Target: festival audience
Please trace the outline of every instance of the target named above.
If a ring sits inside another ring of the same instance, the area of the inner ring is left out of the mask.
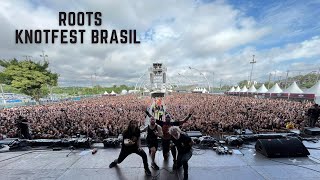
[[[21,115],[29,121],[32,138],[66,138],[77,134],[86,135],[95,139],[103,139],[110,136],[116,136],[120,134],[131,119],[138,120],[142,127],[145,123],[145,111],[152,103],[151,97],[140,97],[136,95],[125,95],[123,96],[108,96],[83,100],[74,102],[70,102],[56,103],[44,105],[18,107],[0,110],[0,134],[10,137],[18,137],[18,133],[16,123],[17,118]],[[220,95],[200,94],[181,94],[177,93],[175,94],[166,96],[162,101],[165,105],[166,112],[170,114],[174,120],[181,120],[187,116],[190,111],[194,112],[191,119],[180,127],[183,131],[198,130],[207,135],[215,135],[219,133],[227,133],[239,128],[247,128],[256,133],[270,131],[278,131],[285,130],[288,123],[298,129],[303,129],[307,120],[305,113],[312,104],[312,102],[303,102],[291,101],[280,99],[260,99],[249,97],[241,97]]]

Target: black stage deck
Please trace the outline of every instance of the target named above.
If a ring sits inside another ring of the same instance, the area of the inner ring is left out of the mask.
[[[135,180],[146,179],[152,179],[171,180],[182,179],[183,170],[176,172],[172,172],[172,158],[165,162],[162,157],[162,152],[158,150],[156,160],[161,170],[157,171],[152,170],[153,177],[146,177],[144,171],[141,158],[136,154],[131,155],[122,163],[115,168],[110,169],[108,166],[119,154],[120,148],[115,149],[98,149],[97,153],[92,155],[90,150],[76,150],[67,157],[69,150],[56,151],[48,150],[38,150],[0,153],[0,180],[10,179],[14,180],[19,179],[57,179],[61,180],[80,179],[86,180],[91,179],[110,179],[114,180],[121,179]],[[256,153],[254,148],[254,144],[250,144],[239,150],[240,154],[224,155],[219,155],[214,151],[210,149],[204,150],[194,150],[194,154],[189,163],[189,179],[194,180],[231,179],[251,179],[255,180],[264,179],[286,179],[290,180],[299,179],[320,179],[320,151],[315,149],[309,149],[311,156],[303,158],[282,158],[270,159]],[[320,143],[304,142],[307,147],[320,147]],[[99,144],[95,146],[103,146]]]

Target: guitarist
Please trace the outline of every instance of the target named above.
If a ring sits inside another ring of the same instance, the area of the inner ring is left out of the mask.
[[[163,135],[161,126],[157,125],[154,117],[151,117],[150,120],[150,125],[146,126],[142,131],[142,132],[146,132],[147,130],[147,135],[146,139],[148,148],[149,148],[149,152],[151,155],[151,161],[152,159],[151,167],[156,170],[159,170],[159,168],[157,164],[155,162],[155,158],[156,152],[158,148],[158,137],[162,137]]]
[[[118,158],[113,161],[109,166],[109,168],[112,168],[119,164],[129,155],[133,153],[135,153],[142,157],[145,171],[146,175],[151,176],[151,172],[148,166],[148,161],[147,156],[143,149],[141,148],[140,147],[140,130],[138,127],[138,122],[135,120],[130,120],[130,121],[127,127],[124,131],[123,134],[123,138],[122,147]]]

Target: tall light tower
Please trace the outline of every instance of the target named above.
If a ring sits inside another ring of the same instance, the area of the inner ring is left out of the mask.
[[[316,83],[318,82],[320,73],[320,68],[319,66],[317,74],[317,78]]]
[[[253,70],[253,66],[256,62],[254,59],[255,55],[253,55],[253,60],[249,63],[252,64],[251,73],[250,72],[249,86],[251,85],[252,74]]]
[[[213,71],[212,73],[212,94],[214,91],[214,75],[215,75]]]
[[[44,53],[44,52],[42,49],[42,54],[39,56],[43,58],[44,63],[47,61],[49,63],[47,60],[48,59],[48,55]],[[51,85],[48,85],[48,87],[50,91],[50,100],[52,101],[53,100],[52,95],[52,89]],[[49,67],[48,68],[49,70]]]
[[[42,52],[43,53],[39,56],[43,58],[44,62],[46,61],[46,58],[48,58],[48,55],[45,54],[43,50]]]

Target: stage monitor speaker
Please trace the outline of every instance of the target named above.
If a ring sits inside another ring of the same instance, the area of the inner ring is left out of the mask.
[[[262,154],[267,157],[305,157],[311,154],[309,152],[307,149],[301,141],[297,138],[285,138],[283,139],[258,139],[255,145],[255,147],[256,151]]]
[[[190,137],[201,137],[204,135],[199,131],[186,131],[186,134]]]
[[[320,133],[320,128],[316,127],[312,128],[310,127],[306,127],[304,131],[306,133],[304,134],[313,135],[319,135]]]
[[[105,148],[111,148],[109,147],[116,148],[119,146],[120,146],[120,142],[118,138],[106,138],[108,139],[104,139],[103,142]]]
[[[25,139],[17,139],[10,144],[9,143],[9,148],[10,152],[12,150],[31,150],[31,148],[29,142]]]

